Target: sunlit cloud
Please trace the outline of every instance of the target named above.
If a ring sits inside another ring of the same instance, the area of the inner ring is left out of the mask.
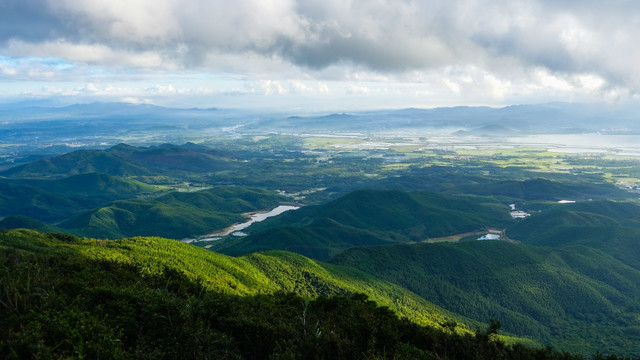
[[[51,86],[68,89],[90,82],[96,86],[135,89],[139,98],[191,95],[216,95],[320,98],[330,94],[399,96],[389,103],[400,104],[402,95],[439,93],[458,103],[503,104],[507,102],[592,100],[632,98],[640,91],[640,69],[636,64],[640,50],[635,44],[640,35],[636,14],[640,12],[640,2],[556,2],[541,0],[522,1],[432,0],[428,1],[306,0],[243,1],[239,2],[197,0],[186,2],[175,0],[146,1],[142,0],[5,0],[0,7],[0,77],[13,81],[52,82]],[[8,91],[0,85],[0,96]]]

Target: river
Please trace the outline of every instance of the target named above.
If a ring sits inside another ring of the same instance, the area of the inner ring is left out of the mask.
[[[280,205],[267,212],[261,212],[251,213],[248,221],[234,225],[222,231],[202,236],[203,237],[192,239],[184,239],[181,241],[188,243],[206,241],[213,241],[220,240],[222,237],[231,235],[234,236],[246,236],[246,234],[242,231],[250,226],[254,223],[263,221],[267,219],[281,214],[287,211],[300,209],[300,206],[286,205]]]
[[[246,222],[234,225],[229,229],[222,233],[222,236],[232,235],[234,233],[246,229],[254,223],[263,221],[270,217],[276,216],[281,214],[287,211],[299,209],[299,206],[285,205],[280,205],[273,209],[268,212],[264,212],[256,213],[251,214],[251,219]]]

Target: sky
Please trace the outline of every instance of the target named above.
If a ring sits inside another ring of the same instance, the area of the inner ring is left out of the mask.
[[[191,0],[0,0],[0,104],[17,102],[61,105],[97,101],[119,101],[177,107],[217,107],[301,110],[325,110],[488,105],[492,106],[560,101],[585,103],[600,102],[615,104],[640,101],[640,1],[550,0],[527,1],[511,0]]]

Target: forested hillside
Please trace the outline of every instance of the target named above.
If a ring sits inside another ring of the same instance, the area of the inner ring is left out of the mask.
[[[376,281],[369,276],[349,270],[338,276],[342,281],[330,280],[338,268],[326,268],[296,255],[276,253],[233,259],[170,240],[143,238],[115,241],[83,240],[66,235],[47,235],[34,232],[13,230],[0,232],[0,278],[2,286],[0,294],[0,356],[7,359],[46,358],[182,359],[187,358],[261,358],[352,359],[361,357],[385,359],[486,359],[507,358],[530,359],[579,359],[583,358],[547,348],[538,349],[519,344],[508,345],[499,338],[500,324],[494,321],[474,334],[458,330],[455,322],[441,318],[442,329],[420,326],[377,304],[354,290],[361,290],[373,294]],[[358,280],[347,281],[346,273],[359,274],[365,284],[358,288]],[[297,262],[292,268],[303,277],[282,271],[290,261]],[[420,314],[434,314],[436,307],[426,307]],[[412,297],[400,294],[401,304]],[[380,288],[399,289],[387,283]],[[293,291],[303,296],[281,292],[277,290]],[[307,269],[318,268],[314,275]]]
[[[97,172],[115,176],[128,176],[169,175],[172,171],[185,172],[202,172],[215,170],[230,160],[230,154],[190,143],[182,145],[165,144],[148,147],[137,147],[124,144],[120,144],[105,150],[80,150],[18,166],[0,172],[0,176],[15,178],[32,178],[51,177],[56,178],[73,175]]]
[[[195,192],[172,192],[154,199],[133,199],[116,201],[108,205],[84,213],[59,225],[65,231],[78,235],[113,239],[131,236],[160,236],[178,239],[203,235],[216,230],[221,230],[235,223],[243,222],[247,218],[242,214],[254,211],[268,209],[287,199],[267,190],[236,187],[217,187]]]
[[[252,230],[254,235],[245,238],[229,240],[215,245],[215,249],[227,254],[236,255],[262,250],[279,249],[297,252],[317,259],[326,259],[351,247],[412,242],[473,231],[481,231],[491,227],[504,227],[512,220],[508,213],[508,207],[490,198],[483,198],[464,196],[448,196],[425,192],[380,191],[360,190],[349,194],[329,203],[314,207],[309,207],[285,214],[256,225]]]
[[[497,241],[474,241],[462,243],[414,244],[350,249],[335,258],[333,263],[350,266],[400,285],[449,310],[474,319],[496,318],[501,320],[505,330],[523,336],[531,337],[573,351],[617,350],[632,354],[640,353],[640,328],[637,319],[640,308],[640,271],[599,250],[581,246],[565,247],[561,251]]]
[[[508,228],[507,232],[510,237],[531,245],[544,246],[559,248],[574,245],[580,245],[592,247],[603,251],[636,269],[640,269],[640,208],[640,204],[636,201],[595,201],[570,204],[559,204],[554,206],[546,211],[533,215],[525,221],[519,222]]]
[[[40,221],[60,221],[115,200],[151,194],[157,191],[155,187],[133,180],[120,178],[98,173],[88,173],[53,180],[35,179],[0,179],[0,216],[22,215],[30,217]]]

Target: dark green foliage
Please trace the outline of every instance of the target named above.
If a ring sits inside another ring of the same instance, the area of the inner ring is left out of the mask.
[[[597,178],[582,179],[578,180],[573,175],[557,174],[544,174],[545,178],[538,172],[523,171],[513,168],[501,168],[489,163],[484,163],[476,169],[473,165],[461,167],[442,167],[438,166],[422,167],[412,167],[395,177],[385,179],[374,182],[374,188],[380,188],[405,190],[426,190],[439,193],[458,194],[473,194],[483,196],[496,196],[510,198],[514,201],[530,201],[572,199],[577,200],[595,199],[630,198],[629,193]]]
[[[67,198],[63,196],[46,192],[30,186],[16,185],[0,181],[0,216],[20,215],[47,221],[63,219],[67,215],[76,213],[80,207],[77,200]]]
[[[211,290],[233,294],[245,295],[278,291],[291,291],[304,296],[331,295],[345,295],[364,291],[373,299],[422,324],[437,324],[452,320],[459,323],[461,329],[467,328],[465,324],[476,326],[473,322],[445,311],[433,305],[416,295],[400,287],[350,268],[319,263],[296,254],[285,252],[275,252],[252,254],[239,258],[235,258],[208,251],[170,239],[154,238],[133,238],[114,241],[79,239],[67,234],[54,234],[54,238],[62,243],[49,244],[48,246],[61,246],[66,250],[72,248],[93,260],[103,260],[137,267],[146,275],[155,276],[166,271],[172,271],[181,273]],[[14,246],[34,248],[35,240],[48,238],[26,230],[0,232],[0,239]]]
[[[91,211],[69,221],[64,222],[60,226],[75,234],[86,236],[112,239],[136,235],[149,236],[161,236],[179,239],[201,235],[217,229],[222,229],[236,222],[241,222],[244,218],[239,214],[227,213],[223,211],[211,212],[186,204],[181,206],[164,204],[153,201],[133,199],[117,201],[108,206]]]
[[[0,357],[7,359],[42,358],[179,359],[359,359],[582,359],[582,357],[552,350],[532,348],[519,344],[507,345],[496,336],[498,328],[493,320],[488,328],[475,334],[452,332],[454,324],[445,331],[417,325],[376,304],[363,294],[311,298],[280,292],[269,295],[238,296],[210,290],[200,282],[167,266],[152,274],[141,266],[112,259],[87,256],[86,250],[99,251],[108,244],[83,240],[64,235],[51,235],[14,231],[0,233]],[[192,247],[189,251],[208,253]]]
[[[16,229],[20,228],[31,229],[44,232],[57,232],[62,231],[55,226],[47,224],[43,222],[25,216],[17,215],[7,217],[0,220],[0,229]]]
[[[227,162],[231,159],[231,155],[227,153],[191,143],[187,143],[183,145],[164,144],[159,146],[146,148],[134,148],[133,151],[122,151],[122,146],[110,149],[110,152],[122,155],[128,153],[127,159],[142,164],[147,167],[200,173],[201,172],[209,172],[224,169]]]
[[[325,259],[351,247],[398,243],[425,240],[432,237],[439,237],[503,226],[511,222],[506,206],[498,203],[491,199],[459,196],[447,196],[424,192],[379,191],[361,190],[349,194],[341,198],[326,204],[290,212],[256,225],[253,236],[220,243],[216,248],[220,252],[236,255],[260,250],[279,249],[297,252],[314,258]]]
[[[206,234],[216,230],[221,230],[235,223],[246,220],[242,213],[274,207],[286,198],[265,190],[234,187],[218,187],[190,193],[173,192],[152,200],[133,199],[116,201],[108,206],[87,212],[78,217],[62,223],[60,227],[78,235],[105,238],[118,238],[130,236],[160,236],[178,239]]]
[[[55,180],[25,179],[16,180],[8,179],[0,179],[0,216],[20,215],[27,216],[42,221],[59,221],[79,214],[85,211],[115,200],[151,193],[155,191],[153,187],[136,181],[118,178],[103,174],[88,173]]]
[[[619,260],[635,268],[640,269],[640,221],[640,204],[634,201],[617,202],[611,201],[593,201],[570,204],[558,204],[547,210],[519,222],[508,228],[507,233],[510,237],[531,245],[546,246],[558,248],[575,245],[582,245],[592,247],[603,251],[615,257]]]
[[[42,190],[59,194],[70,195],[75,195],[87,197],[91,196],[96,198],[100,201],[110,200],[134,195],[155,192],[155,187],[137,181],[116,177],[102,173],[94,173],[96,172],[76,175],[54,180],[30,179],[26,179],[14,180],[13,183],[19,183],[32,186]],[[10,183],[13,180],[5,180]]]
[[[80,150],[49,159],[45,159],[22,165],[3,171],[0,175],[7,177],[22,178],[33,178],[53,176],[61,177],[87,173],[97,172],[117,176],[126,176],[147,175],[151,173],[148,169],[120,157],[101,150]]]
[[[501,181],[493,181],[486,183],[475,185],[472,184],[460,186],[458,190],[461,193],[475,194],[486,196],[502,196],[525,200],[560,200],[564,199],[585,200],[590,198],[603,197],[619,197],[624,198],[629,197],[629,193],[610,184],[579,181],[567,181],[561,182],[539,178],[534,179]]]
[[[13,178],[0,180],[0,215],[23,214],[52,222],[100,207],[66,223],[63,230],[89,236],[117,238],[136,234],[161,235],[177,238],[207,233],[244,219],[239,214],[276,205],[269,196],[258,192],[238,195],[233,188],[216,188],[217,193],[171,193],[158,199],[136,198],[151,191],[146,185],[89,171],[134,177],[153,184],[247,184],[292,192],[327,187],[327,190],[307,195],[306,201],[317,203],[360,188],[427,190],[447,194],[360,191],[318,207],[307,207],[256,226],[251,237],[219,244],[225,252],[238,255],[257,250],[285,249],[318,259],[328,259],[351,247],[414,242],[488,227],[510,227],[507,235],[527,243],[558,248],[557,250],[473,244],[439,245],[426,254],[420,246],[363,249],[350,263],[378,277],[344,266],[332,266],[284,252],[255,253],[235,259],[199,250],[189,251],[184,244],[149,238],[108,242],[78,239],[64,235],[17,242],[12,247],[39,254],[34,257],[38,266],[14,272],[10,267],[1,285],[32,284],[51,265],[72,275],[44,292],[8,291],[2,301],[9,305],[61,294],[65,302],[54,308],[37,308],[14,327],[22,344],[12,349],[37,349],[42,344],[55,344],[63,353],[58,356],[95,357],[310,357],[318,352],[336,357],[454,358],[450,350],[467,348],[465,341],[493,344],[488,349],[473,348],[457,358],[500,358],[507,347],[497,341],[495,323],[476,334],[445,340],[449,352],[431,350],[421,345],[435,343],[422,335],[425,329],[406,321],[407,326],[417,336],[413,342],[397,329],[388,334],[356,316],[330,330],[340,336],[319,345],[309,334],[323,333],[331,311],[307,297],[343,295],[321,301],[337,308],[336,314],[348,314],[353,295],[358,292],[421,324],[438,324],[449,332],[486,327],[478,322],[497,318],[508,333],[528,336],[564,349],[637,354],[640,215],[636,202],[588,202],[556,206],[555,199],[627,198],[629,195],[587,169],[579,177],[571,174],[532,173],[522,166],[497,167],[489,159],[465,162],[463,166],[423,167],[431,161],[393,152],[358,151],[351,154],[325,153],[331,160],[302,153],[301,139],[289,137],[233,140],[234,149],[245,149],[227,154],[194,144],[136,147],[121,144],[105,151],[83,151],[11,169],[3,174]],[[0,227],[30,227],[46,231],[63,231],[25,217],[6,217]],[[544,210],[526,220],[515,222],[508,217],[506,204],[515,203],[523,210]],[[302,302],[312,324],[299,331],[287,318],[300,319]],[[457,316],[429,303],[398,283],[435,302],[469,317]],[[177,352],[171,344],[189,344],[193,352]],[[408,168],[388,167],[388,161],[398,157]],[[194,309],[209,294],[197,318],[184,308]],[[215,316],[207,315],[211,303],[222,306]],[[270,296],[275,291],[293,292],[306,298],[281,294]],[[200,340],[183,339],[204,332]],[[511,349],[531,354],[517,344]],[[51,177],[47,180],[12,177]]]
[[[456,244],[450,243],[401,245],[351,249],[332,260],[341,265],[352,266],[375,276],[383,278],[402,286],[449,310],[477,320],[492,318],[499,319],[505,330],[516,335],[529,337],[573,351],[615,350],[634,355],[640,354],[637,314],[640,307],[640,270],[628,266],[599,250],[583,247],[565,248],[559,251],[497,241],[476,241]]]
[[[191,172],[204,172],[220,170],[231,159],[229,154],[191,143],[181,145],[166,144],[148,147],[136,147],[124,144],[120,144],[106,150],[81,150],[11,168],[0,173],[1,176],[16,178],[58,177],[97,172],[117,176],[144,176],[158,174],[168,171]]]

